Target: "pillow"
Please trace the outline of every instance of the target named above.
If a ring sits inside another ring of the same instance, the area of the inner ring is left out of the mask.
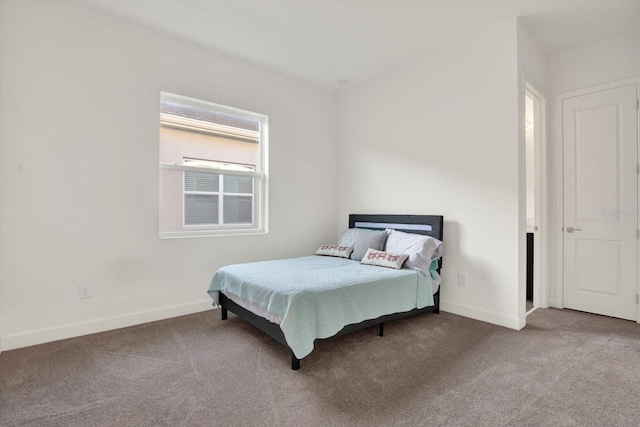
[[[315,255],[332,256],[336,257],[349,258],[353,250],[353,246],[326,245],[322,245],[315,253]]]
[[[430,274],[429,269],[432,261],[442,256],[443,248],[443,242],[430,236],[402,232],[394,230],[387,230],[389,234],[386,243],[385,251],[393,253],[404,253],[410,255],[406,262],[406,267],[421,271],[427,278]]]
[[[376,265],[376,266],[387,267],[396,269],[400,269],[409,256],[406,254],[393,254],[369,248],[361,261],[361,264]]]
[[[344,232],[337,245],[346,246],[353,246],[354,249],[350,259],[361,261],[367,250],[371,248],[378,250],[383,250],[387,234],[386,230],[373,230],[358,228],[350,228]]]
[[[437,291],[438,288],[441,282],[441,277],[437,270],[439,265],[439,258],[434,260],[433,260],[430,265],[429,271],[432,279],[432,285],[433,289]]]

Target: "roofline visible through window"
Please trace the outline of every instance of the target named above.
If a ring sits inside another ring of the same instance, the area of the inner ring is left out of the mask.
[[[254,143],[258,143],[260,138],[260,132],[226,125],[219,124],[201,120],[184,117],[166,113],[160,113],[160,122],[161,126],[183,130],[232,138]]]

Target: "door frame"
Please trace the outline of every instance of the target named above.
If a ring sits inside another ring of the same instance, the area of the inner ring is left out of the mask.
[[[547,211],[547,202],[548,198],[547,189],[547,143],[546,132],[547,126],[546,119],[547,113],[546,98],[525,75],[525,96],[531,95],[534,100],[534,105],[539,107],[538,123],[534,122],[535,142],[534,160],[535,164],[535,225],[537,229],[534,234],[534,268],[533,303],[535,308],[548,308],[548,285],[544,286],[547,281],[547,274],[548,242],[547,235],[548,231]]]
[[[640,76],[634,77],[562,93],[556,95],[555,112],[556,188],[556,225],[555,229],[556,253],[556,285],[555,300],[552,306],[556,308],[564,308],[563,294],[564,288],[564,152],[563,129],[563,110],[562,105],[564,100],[575,97],[632,84],[636,84],[636,99],[640,99]],[[636,322],[640,324],[640,306],[637,299],[640,292],[640,239],[638,245],[638,257],[636,283]],[[636,108],[636,113],[638,117],[638,135],[640,135],[640,109]],[[637,228],[640,230],[640,219],[637,214]],[[637,177],[638,183],[638,191],[640,191],[640,173]],[[640,156],[640,137],[639,144],[638,156]],[[640,159],[636,160],[640,166]],[[636,208],[636,215],[639,209]]]

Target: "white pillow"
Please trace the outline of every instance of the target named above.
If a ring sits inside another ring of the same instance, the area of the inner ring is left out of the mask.
[[[392,253],[401,253],[408,254],[408,258],[405,264],[405,266],[422,272],[425,276],[429,277],[430,273],[429,268],[432,261],[442,256],[443,248],[443,242],[430,236],[402,232],[389,229],[386,244],[385,251]]]
[[[361,261],[361,264],[376,265],[376,266],[387,267],[396,269],[400,269],[409,256],[406,254],[393,254],[369,248],[364,256]]]
[[[353,246],[354,249],[350,259],[361,261],[367,250],[371,248],[378,250],[383,250],[387,234],[386,230],[374,230],[358,228],[350,228],[344,232],[337,245],[348,246]]]
[[[336,257],[349,258],[353,250],[353,246],[326,245],[322,245],[315,253],[315,255],[332,256]]]

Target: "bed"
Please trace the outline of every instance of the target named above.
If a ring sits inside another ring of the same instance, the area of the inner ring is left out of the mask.
[[[220,305],[222,320],[226,320],[229,310],[291,350],[291,369],[300,369],[300,360],[312,351],[315,340],[341,335],[368,327],[377,327],[379,336],[384,336],[384,322],[426,312],[439,313],[439,274],[442,261],[443,217],[427,215],[353,215],[349,215],[349,228],[338,243],[347,242],[333,248],[350,249],[346,257],[313,255],[305,257],[226,266],[216,272],[208,291],[214,302]],[[380,256],[375,239],[382,239],[391,249],[408,240],[428,240],[434,249],[430,254],[428,272],[423,259],[412,256],[398,269],[364,264]],[[348,236],[361,236],[350,242]]]

